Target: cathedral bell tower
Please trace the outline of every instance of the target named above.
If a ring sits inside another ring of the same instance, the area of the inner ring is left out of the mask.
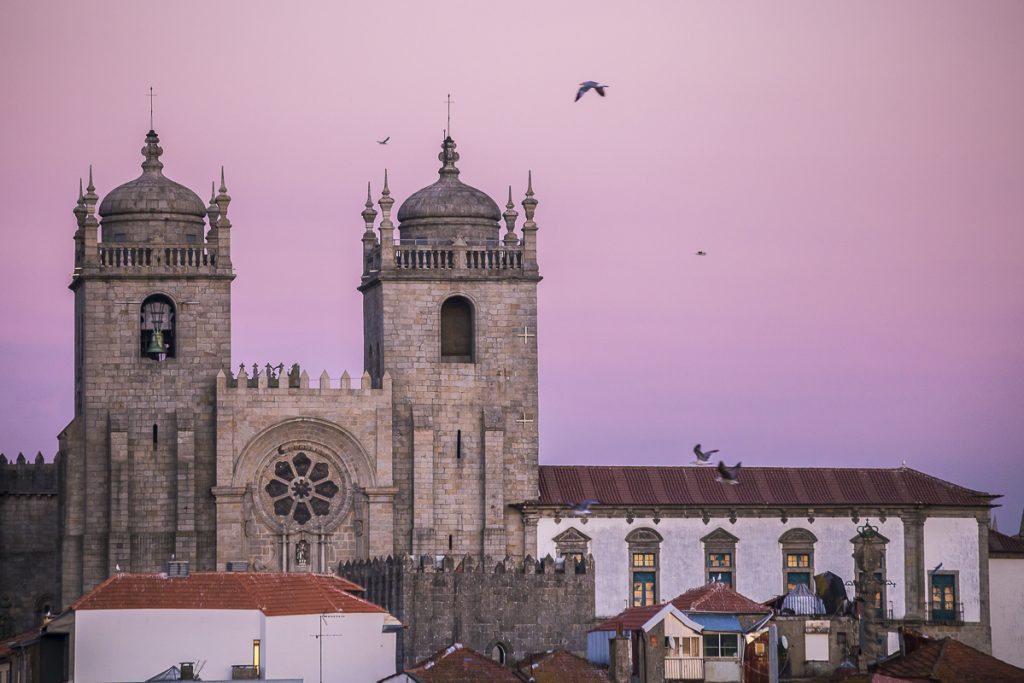
[[[207,207],[197,194],[163,175],[159,136],[151,129],[145,139],[141,176],[108,192],[95,215],[97,199],[91,169],[88,186],[76,205],[75,266],[70,287],[75,297],[75,417],[58,439],[66,468],[63,496],[65,502],[62,547],[63,602],[65,606],[116,571],[158,571],[173,556],[203,570],[215,568],[215,512],[210,490],[215,480],[214,395],[215,375],[230,364],[230,290],[231,280],[229,201],[222,171],[220,188]]]
[[[499,558],[508,554],[520,556],[535,543],[535,525],[521,516],[517,504],[537,498],[538,430],[537,299],[538,272],[532,181],[522,203],[527,218],[519,236],[515,231],[517,216],[510,193],[505,213],[487,194],[460,181],[455,141],[449,136],[443,140],[438,181],[410,195],[398,210],[398,240],[391,216],[393,203],[386,173],[379,204],[382,216],[377,235],[374,230],[377,214],[368,191],[363,239],[364,357],[375,386],[387,370],[393,380],[394,480],[398,490],[394,514],[396,552],[417,554],[471,554]],[[501,236],[500,219],[504,219],[506,233]]]

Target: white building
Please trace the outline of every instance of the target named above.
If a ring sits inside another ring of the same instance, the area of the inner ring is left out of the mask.
[[[869,521],[884,545],[877,609],[889,632],[904,624],[938,636],[951,634],[984,651],[991,651],[988,539],[990,512],[996,496],[962,487],[911,469],[743,467],[738,486],[717,483],[713,467],[644,467],[540,466],[540,500],[523,508],[528,522],[536,525],[536,556],[594,557],[598,573],[595,589],[597,617],[609,617],[628,607],[657,604],[692,587],[715,579],[760,602],[785,593],[796,583],[811,585],[814,576],[829,570],[847,582],[856,580],[853,557],[859,538],[858,528]],[[571,507],[584,500],[596,500],[587,516],[575,516]]]
[[[1024,668],[1024,587],[1024,543],[1020,539],[990,530],[989,558],[990,586],[992,602],[992,655],[1016,666]]]
[[[334,682],[377,680],[393,673],[396,665],[396,632],[402,626],[384,610],[352,594],[362,588],[340,577],[311,574],[276,574],[245,572],[214,572],[171,576],[164,574],[116,574],[74,603],[67,613],[49,625],[48,631],[68,630],[72,679],[78,683],[144,681],[170,667],[190,662],[202,680],[230,680],[237,677]]]

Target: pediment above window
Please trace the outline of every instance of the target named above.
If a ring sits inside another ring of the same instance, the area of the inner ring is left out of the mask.
[[[800,528],[795,528],[787,531],[779,537],[778,542],[782,544],[805,545],[811,545],[817,542],[816,536],[808,530]]]
[[[591,538],[574,527],[570,527],[559,534],[552,539],[556,544],[587,543],[591,540]]]
[[[701,538],[701,541],[706,544],[735,544],[740,540],[735,536],[720,527]]]

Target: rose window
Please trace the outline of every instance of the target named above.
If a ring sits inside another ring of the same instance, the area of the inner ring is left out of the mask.
[[[268,481],[264,487],[271,500],[274,514],[278,517],[289,517],[302,526],[315,516],[323,518],[331,513],[333,505],[340,505],[345,496],[335,499],[341,488],[335,481],[338,477],[327,462],[321,461],[314,462],[306,452],[299,452],[293,456],[274,463],[272,472],[268,472]]]

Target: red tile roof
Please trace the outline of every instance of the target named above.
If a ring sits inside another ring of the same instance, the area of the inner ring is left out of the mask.
[[[711,582],[689,590],[669,602],[682,612],[691,613],[751,614],[769,614],[771,609],[744,596],[733,590],[723,583]],[[630,608],[600,624],[592,630],[597,631],[619,630],[620,624],[623,631],[637,630],[664,607],[665,603],[656,605]]]
[[[72,610],[109,609],[259,609],[268,616],[327,613],[384,613],[383,609],[350,593],[364,590],[359,585],[337,576],[298,573],[212,572],[194,572],[185,577],[167,578],[164,574],[151,573],[143,574],[117,573],[72,604]]]
[[[492,683],[523,683],[521,679],[510,669],[471,649],[465,647],[460,643],[456,643],[451,646],[434,654],[404,671],[411,679],[424,683],[481,683],[485,681]]]
[[[5,657],[10,655],[13,651],[30,644],[41,636],[42,630],[39,626],[29,631],[14,635],[0,638],[0,657]]]
[[[893,678],[932,681],[939,683],[977,683],[998,681],[1002,683],[1024,683],[1024,670],[1016,667],[948,637],[938,640],[910,634],[904,636],[908,653],[877,666],[876,672]]]
[[[997,557],[1018,556],[1024,559],[1024,542],[1015,537],[1000,533],[999,531],[989,530],[989,554]]]
[[[524,680],[529,680],[531,674],[536,683],[609,683],[609,678],[606,670],[564,650],[555,650],[525,658],[516,665],[516,669]]]
[[[999,496],[965,488],[906,467],[892,469],[743,467],[738,486],[723,486],[715,480],[716,470],[708,467],[600,466],[563,466],[544,465],[539,468],[540,505],[574,504],[587,499],[594,499],[605,505],[700,505],[704,506],[775,505],[813,506],[846,505],[902,505],[911,504],[991,507],[993,499]]]

